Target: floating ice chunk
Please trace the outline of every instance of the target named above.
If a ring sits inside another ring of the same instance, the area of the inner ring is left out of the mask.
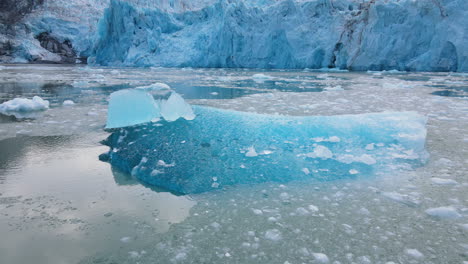
[[[49,109],[49,101],[45,100],[38,96],[34,96],[32,99],[20,98],[16,98],[9,101],[3,102],[5,103],[0,104],[0,113],[5,114],[7,114],[13,112],[28,112],[43,111]]]
[[[62,105],[65,106],[72,106],[76,104],[71,100],[65,100]]]
[[[329,259],[327,255],[322,253],[312,253],[312,254],[314,258],[315,263],[329,263]]]
[[[153,84],[146,86],[142,86],[134,88],[137,89],[148,91],[170,91],[171,89],[172,88],[168,85],[164,83],[153,83]]]
[[[360,172],[354,169],[350,169],[352,170],[349,170],[349,173],[353,175],[357,174]]]
[[[108,115],[106,127],[109,129],[130,126],[145,123],[156,120],[162,116],[167,121],[174,121],[182,117],[187,120],[193,120],[195,116],[191,107],[179,94],[172,92],[170,96],[167,100],[155,101],[154,97],[146,90],[154,88],[143,88],[141,89],[128,89],[115,92],[111,94],[108,110]]]
[[[366,145],[365,149],[368,150],[372,150],[376,147],[374,145],[376,144],[373,143],[369,143],[371,144]]]
[[[308,207],[309,211],[314,212],[318,212],[319,210],[319,208],[317,206],[313,205],[309,205]]]
[[[167,101],[162,101],[161,106],[161,116],[167,121],[175,121],[181,117],[187,120],[192,120],[196,117],[190,105],[177,93],[173,92]]]
[[[419,250],[415,249],[407,249],[406,248],[405,253],[408,255],[414,258],[420,259],[424,257],[424,256]]]
[[[408,133],[414,130],[425,130],[425,118],[415,113],[384,113],[357,115],[297,117],[254,114],[199,106],[192,107],[198,117],[191,121],[180,120],[175,122],[151,123],[115,130],[106,142],[111,148],[109,152],[109,161],[112,165],[130,173],[132,169],[140,163],[142,157],[147,157],[149,162],[135,171],[136,178],[148,184],[159,186],[178,193],[195,193],[213,190],[213,175],[217,176],[216,189],[230,185],[266,182],[284,182],[314,178],[320,180],[332,180],[346,178],[355,178],[349,172],[353,170],[359,171],[360,177],[372,176],[381,171],[394,171],[396,167],[414,168],[425,164],[425,141],[420,139],[400,141],[392,136],[401,132]],[[392,159],[391,154],[401,152],[411,148],[421,157],[416,160]],[[157,164],[160,159],[176,164],[176,166],[164,168],[164,173],[155,177],[151,175],[153,169],[162,170]],[[386,148],[376,148],[372,150],[364,150],[365,146],[373,142],[379,142],[387,146],[394,145],[402,146],[389,152]],[[337,142],[323,142],[319,145],[310,143],[312,138],[329,138],[329,134],[345,140]],[[309,174],[304,173],[304,168],[309,170]],[[118,140],[125,135],[123,141]],[[119,148],[118,152],[112,151]]]
[[[172,163],[168,164],[164,161],[163,160],[159,160],[157,163],[158,166],[167,167],[174,167],[175,165],[175,163]]]
[[[282,239],[282,235],[280,231],[277,229],[270,229],[272,230],[267,230],[265,233],[265,238],[274,241],[278,241]]]
[[[341,141],[342,140],[338,137],[336,136],[332,136],[328,138],[319,137],[315,138],[311,138],[316,142],[332,142],[336,143]]]
[[[260,74],[254,74],[252,77],[253,80],[258,83],[262,83],[269,80],[273,80],[274,78],[274,77],[267,75],[259,73]]]
[[[336,85],[338,86],[330,86],[323,88],[327,91],[342,91],[344,90],[341,85]]]
[[[258,156],[258,155],[254,147],[252,146],[248,148],[248,150],[245,155],[247,157],[254,157]]]
[[[313,152],[305,154],[305,156],[312,158],[317,158],[328,159],[333,157],[333,153],[326,147],[321,145],[317,145],[319,146],[316,146]]]
[[[253,213],[257,215],[262,215],[263,213],[263,211],[259,209],[252,209]]]
[[[367,154],[363,154],[359,156],[354,156],[349,154],[345,154],[337,157],[337,160],[343,163],[350,164],[354,162],[363,163],[369,165],[371,165],[376,164],[376,160],[371,156]]]
[[[430,179],[432,180],[431,181],[435,184],[442,185],[454,185],[458,184],[458,182],[454,180],[450,179],[446,179],[434,177]]]
[[[310,170],[307,168],[303,168],[302,171],[303,172],[307,175],[310,174]]]
[[[450,206],[445,207],[431,208],[430,208],[425,211],[428,215],[441,219],[454,219],[462,217],[462,215],[458,213],[458,212],[455,207]]]
[[[412,196],[407,195],[398,193],[396,192],[383,192],[382,195],[387,198],[394,201],[410,206],[416,206],[420,204],[420,201],[416,198]]]
[[[123,243],[127,243],[130,242],[131,238],[129,237],[123,237],[119,240]]]
[[[106,128],[115,128],[129,126],[149,122],[153,119],[160,117],[160,112],[159,107],[152,96],[143,90],[132,89],[118,91],[111,94],[110,98]]]

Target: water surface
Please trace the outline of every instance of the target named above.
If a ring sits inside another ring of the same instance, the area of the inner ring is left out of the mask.
[[[13,98],[39,96],[51,101],[51,108],[36,119],[23,120],[0,116],[0,263],[290,263],[314,263],[316,253],[326,254],[331,263],[457,263],[468,261],[468,174],[468,103],[466,93],[468,75],[456,73],[401,73],[373,72],[367,73],[209,69],[124,69],[37,65],[8,65],[0,71],[0,103]],[[267,183],[248,186],[233,186],[223,190],[188,196],[181,196],[143,185],[131,176],[112,169],[109,164],[99,161],[98,156],[108,150],[99,142],[109,136],[103,129],[105,123],[108,95],[116,90],[150,84],[156,82],[165,82],[188,98],[190,103],[249,112],[290,115],[333,115],[393,111],[415,111],[428,117],[427,149],[432,157],[427,165],[414,171],[399,171],[371,179],[313,182]],[[432,217],[425,212],[428,208],[453,207],[461,217],[451,219]],[[251,77],[257,73],[269,75],[271,79],[260,83]],[[75,105],[66,107],[62,105],[64,100],[73,100]],[[450,184],[441,184],[440,179],[452,180]]]

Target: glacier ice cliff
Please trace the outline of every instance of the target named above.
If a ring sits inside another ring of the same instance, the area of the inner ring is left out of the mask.
[[[192,120],[181,119],[171,122],[163,120],[127,127],[115,129],[104,143],[110,147],[109,152],[101,155],[101,160],[109,161],[113,166],[131,174],[142,182],[164,188],[177,193],[198,193],[223,188],[230,185],[315,179],[321,181],[371,176],[379,173],[390,172],[417,167],[425,163],[427,156],[425,149],[426,127],[426,118],[414,112],[389,112],[355,115],[297,117],[246,113],[200,106],[193,106],[196,117]],[[122,116],[123,122],[127,116]],[[139,113],[144,116],[148,113]]]
[[[333,67],[354,70],[388,70],[393,69],[415,71],[468,71],[468,0],[443,0],[421,1],[406,0],[392,1],[319,0],[307,1],[259,1],[254,5],[244,1],[218,1],[203,8],[181,12],[170,12],[159,9],[138,8],[128,2],[112,0],[98,26],[98,36],[89,62],[100,65],[125,66],[214,67],[285,68],[312,68]]]
[[[468,71],[468,0],[391,0],[254,0],[250,1],[216,0],[129,0],[125,1],[109,0],[50,0],[44,1],[22,0],[4,0],[0,5],[0,62],[32,62],[37,61],[60,62],[71,62],[73,57],[98,65],[122,66],[216,67],[283,68],[318,68],[329,67],[353,70],[463,71]],[[46,36],[41,42],[38,36]]]
[[[91,54],[91,49],[94,45],[94,38],[98,22],[102,16],[105,8],[109,6],[109,0],[1,0],[0,5],[0,62],[9,63],[43,62],[64,63],[75,63],[75,57],[80,62],[85,62],[87,57]],[[207,0],[153,0],[149,1],[143,0],[126,0],[138,7],[157,8],[170,12],[196,9],[199,5],[205,5]]]

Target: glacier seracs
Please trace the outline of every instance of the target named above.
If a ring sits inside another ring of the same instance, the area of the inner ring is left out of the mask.
[[[89,62],[94,64],[119,66],[221,67],[278,68],[317,68],[332,67],[355,70],[385,70],[438,71],[468,71],[468,30],[467,1],[462,0],[426,1],[358,1],[348,0],[328,1],[324,0],[310,1],[271,1],[266,4],[258,2],[255,6],[244,1],[219,1],[200,9],[183,12],[169,12],[159,9],[140,9],[127,2],[112,0],[100,22],[94,50]]]
[[[306,1],[290,0],[269,1],[187,0],[130,0],[126,1],[108,0],[48,0],[17,24],[0,24],[0,47],[7,51],[0,53],[0,62],[59,61],[64,59],[40,44],[36,37],[45,32],[61,43],[69,40],[78,58],[87,58],[90,64],[121,66],[213,67],[284,68],[333,68],[355,70],[448,71],[468,71],[468,15],[468,2],[464,0],[401,1],[317,0]]]

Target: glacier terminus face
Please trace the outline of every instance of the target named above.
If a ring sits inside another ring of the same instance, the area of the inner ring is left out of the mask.
[[[94,65],[113,66],[132,66],[262,68],[338,68],[359,71],[374,70],[427,71],[468,71],[468,39],[467,18],[468,2],[464,0],[442,0],[424,1],[402,0],[396,1],[322,0],[300,1],[291,0],[271,1],[184,1],[102,0],[98,1],[80,0],[68,1],[48,0],[23,19],[11,25],[7,24],[0,26],[0,43],[4,51],[0,56],[0,61],[11,62],[50,61],[57,62],[70,61],[73,54],[77,56],[77,62],[84,61]]]

